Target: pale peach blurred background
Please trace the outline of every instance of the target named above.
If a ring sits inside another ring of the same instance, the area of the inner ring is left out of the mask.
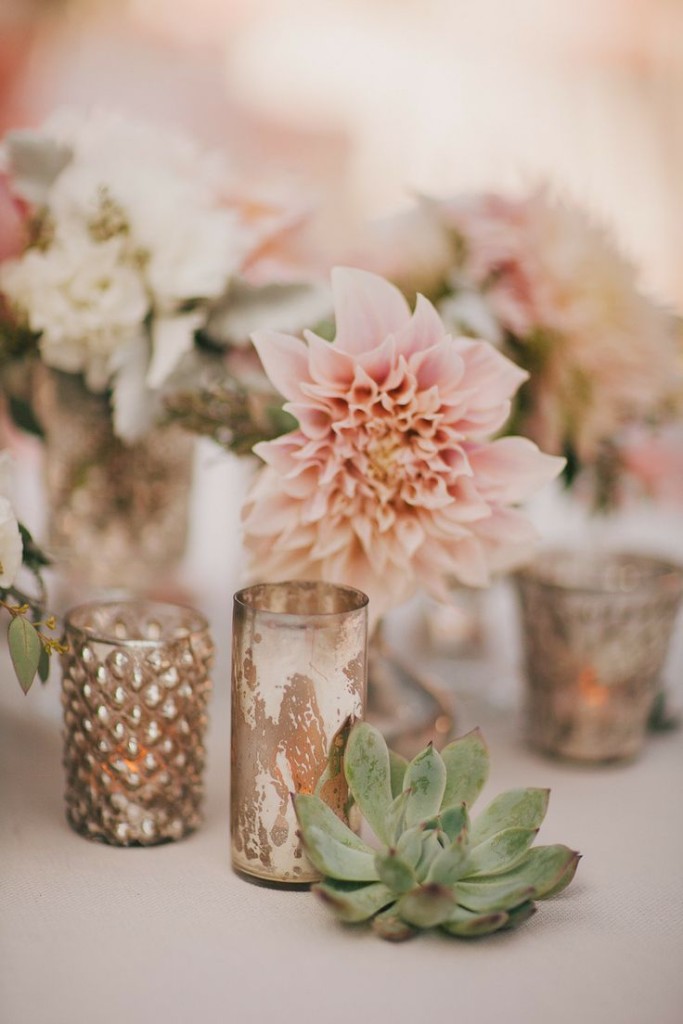
[[[679,0],[390,0],[0,0],[0,130],[40,121],[53,107],[65,103],[109,105],[190,128],[202,141],[225,144],[238,164],[257,174],[264,170],[292,175],[324,200],[327,227],[345,244],[363,217],[390,213],[408,202],[413,189],[447,193],[466,188],[521,186],[548,177],[615,225],[625,249],[643,269],[643,280],[659,298],[683,308],[683,263],[678,254],[683,225],[683,5]]]

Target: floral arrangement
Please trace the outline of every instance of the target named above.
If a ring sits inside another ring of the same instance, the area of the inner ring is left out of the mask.
[[[235,285],[254,292],[273,282],[287,287],[303,272],[300,233],[306,210],[261,191],[240,189],[219,155],[205,153],[183,136],[102,111],[84,115],[70,110],[55,113],[39,130],[10,133],[1,149],[5,175],[0,184],[0,217],[8,229],[0,256],[0,293],[5,306],[0,342],[0,364],[34,352],[50,368],[82,376],[91,392],[110,393],[115,431],[122,439],[132,442],[166,414],[164,393],[178,391],[193,370],[192,356],[204,351],[216,377],[216,368],[210,357],[224,328],[225,308],[240,307]]]
[[[376,848],[350,830],[318,794],[297,794],[293,798],[306,854],[324,878],[312,889],[344,923],[370,922],[377,935],[394,942],[414,937],[420,930],[435,929],[457,937],[476,937],[519,926],[535,912],[534,901],[555,895],[570,885],[581,855],[563,845],[532,846],[548,807],[548,789],[516,789],[499,795],[471,822],[470,809],[488,779],[488,750],[478,729],[451,743],[439,753],[430,745],[409,762],[388,749],[381,733],[367,723],[356,723],[347,733],[341,754],[336,744],[321,783],[341,782],[376,837]]]
[[[413,313],[398,288],[382,278],[360,270],[337,268],[332,276],[336,334],[333,343],[308,330],[304,339],[273,331],[257,331],[252,337],[268,377],[287,401],[283,409],[297,421],[295,429],[254,449],[266,464],[256,478],[244,509],[245,538],[255,573],[264,580],[318,578],[355,585],[368,594],[375,619],[421,586],[447,601],[449,576],[474,587],[488,584],[492,571],[508,569],[528,556],[536,535],[517,505],[561,471],[565,460],[544,454],[527,438],[494,438],[509,417],[512,396],[528,375],[486,341],[450,334],[432,304],[419,295]]]
[[[41,573],[48,561],[27,530],[17,519],[9,497],[10,460],[7,452],[1,452],[0,457],[0,607],[9,615],[8,638],[9,651],[17,678],[24,692],[28,692],[37,674],[45,682],[49,673],[49,656],[54,652],[62,652],[64,648],[60,641],[48,634],[56,628],[56,621],[53,616],[48,616],[43,623],[39,620],[44,611],[45,591]],[[19,588],[17,582],[22,566],[31,573],[38,586],[38,595],[34,597]]]
[[[423,199],[418,207],[384,227],[372,260],[409,293],[414,292],[412,254],[416,254],[417,287],[425,289],[450,327],[488,338],[530,375],[519,391],[507,429],[533,439],[547,451],[566,456],[565,482],[588,489],[597,508],[613,505],[632,469],[626,451],[626,437],[636,426],[649,432],[681,412],[682,393],[680,330],[676,318],[640,291],[634,266],[623,256],[608,233],[577,206],[553,199],[546,188],[516,199],[496,194],[464,196],[447,200]]]

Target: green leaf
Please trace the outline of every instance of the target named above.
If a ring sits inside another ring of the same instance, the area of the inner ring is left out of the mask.
[[[36,628],[22,615],[17,615],[12,620],[8,629],[8,640],[11,657],[15,672],[24,693],[28,692],[35,677],[41,658],[42,644]]]
[[[312,891],[333,910],[340,919],[348,923],[357,923],[367,920],[372,917],[380,910],[393,902],[395,897],[386,886],[378,882],[360,886],[353,886],[328,879],[313,886]]]
[[[427,832],[423,832],[421,855],[415,870],[417,877],[422,880],[426,879],[432,863],[444,848],[439,840],[439,833],[431,830]]]
[[[427,878],[427,882],[435,882],[446,885],[452,885],[462,877],[467,865],[469,847],[465,831],[449,846],[437,853],[430,866]]]
[[[46,683],[49,677],[50,669],[50,658],[48,650],[45,646],[41,645],[41,653],[37,672],[42,683]]]
[[[374,851],[340,819],[322,799],[312,794],[305,794],[301,793],[293,795],[293,802],[298,821],[304,834],[311,826],[319,827],[335,840],[350,849],[374,855]]]
[[[461,805],[450,807],[434,817],[422,823],[422,827],[425,829],[431,828],[443,831],[451,842],[457,838],[463,830],[469,831],[470,824],[466,806],[463,802]]]
[[[374,862],[374,855],[350,848],[334,839],[320,827],[311,825],[302,833],[305,852],[312,863],[325,877],[346,881],[377,881],[378,877]]]
[[[504,926],[505,930],[509,930],[516,928],[530,918],[536,911],[536,907],[533,902],[528,901],[512,909],[507,912],[508,919]]]
[[[295,809],[301,829],[301,835],[307,855],[315,867],[324,875],[336,879],[351,881],[376,881],[378,877],[374,863],[374,852],[340,820],[320,798],[309,794],[298,794],[293,797]]]
[[[409,865],[400,858],[395,850],[390,850],[385,853],[377,853],[375,857],[375,864],[380,881],[395,893],[406,893],[415,886],[416,880],[413,871]]]
[[[409,865],[412,869],[416,869],[422,853],[423,845],[425,834],[422,828],[418,827],[414,827],[405,831],[400,837],[397,842],[396,851],[403,861]]]
[[[518,865],[503,875],[489,876],[491,881],[504,882],[519,882],[534,886],[534,899],[543,899],[556,894],[566,887],[573,880],[581,855],[561,844],[536,847],[528,851]],[[483,876],[478,880],[484,882],[489,880]]]
[[[9,413],[12,420],[20,429],[41,439],[44,439],[44,431],[42,425],[36,415],[31,404],[27,401],[14,395],[9,395]]]
[[[482,843],[471,849],[466,875],[493,875],[508,871],[521,861],[536,837],[538,829],[509,828],[497,833]]]
[[[413,927],[401,919],[397,914],[393,905],[375,916],[372,922],[373,931],[383,939],[394,942],[404,941],[413,937],[417,934],[417,929]]]
[[[456,903],[453,890],[449,887],[431,883],[414,889],[406,894],[398,901],[396,909],[401,918],[408,923],[420,928],[429,928],[437,926],[447,919],[453,913]]]
[[[410,791],[403,791],[393,800],[387,812],[384,824],[385,834],[390,845],[395,845],[406,828],[406,814],[411,794]]]
[[[457,907],[451,916],[441,924],[441,928],[449,934],[461,937],[472,937],[490,934],[508,926],[509,914],[503,911],[487,914],[480,914],[469,911],[462,907]]]
[[[391,789],[389,752],[386,744],[380,732],[366,722],[360,722],[355,725],[350,734],[344,759],[345,772],[350,790],[363,815],[378,838],[389,845],[392,840],[386,835],[385,826],[386,816],[393,799]]]
[[[482,813],[473,824],[470,835],[470,840],[473,846],[478,845],[498,832],[513,827],[528,829],[538,829],[546,814],[550,790],[544,789],[529,788],[508,791],[495,798]]]
[[[390,749],[389,751],[390,765],[390,779],[392,795],[395,798],[402,792],[404,779],[408,761],[399,754]]]
[[[409,763],[406,770],[403,784],[404,790],[410,793],[406,814],[406,825],[411,827],[439,812],[446,783],[446,769],[441,757],[431,744]]]
[[[499,876],[485,882],[479,880],[458,882],[455,888],[458,903],[472,911],[480,913],[490,913],[509,910],[528,900],[533,899],[535,895],[535,890],[533,886],[516,879],[503,879]]]
[[[479,728],[452,742],[440,752],[447,771],[447,780],[442,802],[443,808],[464,802],[470,807],[481,791],[488,777],[489,769],[489,757],[488,750]]]

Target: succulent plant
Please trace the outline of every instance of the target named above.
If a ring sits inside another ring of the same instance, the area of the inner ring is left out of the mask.
[[[488,777],[489,753],[478,729],[449,744],[440,753],[430,745],[409,762],[388,749],[382,735],[368,723],[358,722],[346,733],[343,757],[339,758],[339,741],[333,747],[329,764],[316,793],[293,796],[305,853],[324,878],[313,888],[343,922],[372,922],[373,929],[383,938],[400,942],[422,929],[437,928],[454,936],[478,936],[518,926],[535,911],[534,901],[553,895],[571,883],[580,855],[563,845],[531,847],[547,809],[548,789],[515,789],[497,796],[473,822],[468,812]],[[335,771],[372,830],[379,844],[375,849],[353,832],[319,795],[322,785],[329,787]]]

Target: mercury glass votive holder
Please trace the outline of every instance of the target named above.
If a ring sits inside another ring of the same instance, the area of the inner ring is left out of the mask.
[[[314,882],[319,876],[302,851],[291,793],[313,793],[327,763],[329,748],[349,716],[361,718],[364,710],[367,668],[367,596],[356,589],[322,582],[297,581],[253,586],[238,592],[234,597],[232,661],[231,821],[232,864],[237,871],[274,884],[300,884]],[[343,775],[320,796],[345,820],[347,791]]]
[[[65,628],[67,651],[62,657],[63,676],[64,748],[67,818],[74,830],[87,837],[122,846],[147,846],[182,838],[200,825],[205,753],[204,745],[213,645],[206,619],[194,609],[139,599],[83,604],[67,613]]]
[[[643,554],[547,551],[532,565],[517,574],[516,583],[520,603],[527,681],[527,725],[531,744],[547,753],[578,761],[608,761],[635,757],[642,747],[683,590],[683,568]]]

